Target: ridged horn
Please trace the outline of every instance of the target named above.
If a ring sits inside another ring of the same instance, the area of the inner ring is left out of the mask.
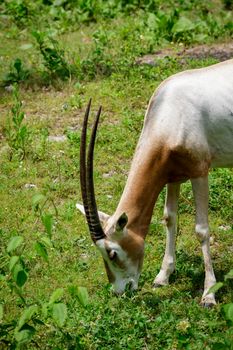
[[[106,236],[103,230],[99,219],[95,196],[93,176],[93,164],[94,150],[96,135],[99,119],[101,112],[101,107],[99,108],[94,124],[92,131],[88,149],[88,154],[86,158],[86,148],[87,128],[91,105],[91,98],[87,106],[83,122],[82,132],[81,136],[80,155],[80,176],[81,190],[83,202],[84,207],[87,221],[91,237],[94,242],[101,239],[106,238]]]

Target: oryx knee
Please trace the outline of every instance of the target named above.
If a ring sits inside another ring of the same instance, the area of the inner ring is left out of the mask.
[[[166,227],[171,227],[176,225],[176,213],[174,212],[164,212],[163,221]]]
[[[209,229],[208,225],[204,224],[197,224],[195,227],[195,229],[196,235],[198,239],[201,243],[209,239]]]

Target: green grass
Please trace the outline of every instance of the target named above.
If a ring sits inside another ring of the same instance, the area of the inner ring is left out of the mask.
[[[138,9],[136,0],[137,20],[133,25],[134,18],[115,11],[111,18],[103,18],[96,9],[97,22],[82,23],[81,27],[70,33],[61,19],[49,23],[53,30],[60,26],[58,40],[68,62],[79,70],[65,82],[59,77],[49,76],[37,47],[30,34],[33,24],[28,22],[22,29],[15,25],[9,28],[12,18],[6,18],[2,29],[7,36],[2,36],[0,55],[6,59],[0,71],[1,79],[9,69],[9,64],[19,57],[30,72],[30,77],[25,81],[19,82],[19,93],[25,115],[22,124],[27,126],[29,135],[24,159],[17,149],[11,150],[6,137],[6,131],[12,116],[11,109],[14,103],[13,93],[1,87],[0,122],[0,277],[0,349],[7,349],[125,349],[196,349],[220,350],[233,348],[233,332],[232,323],[226,319],[223,306],[233,302],[232,279],[217,292],[218,305],[212,309],[203,309],[199,304],[204,284],[204,269],[200,246],[194,234],[194,211],[191,187],[188,182],[182,185],[179,213],[177,244],[177,265],[169,286],[153,291],[151,285],[160,268],[165,246],[165,234],[162,220],[165,192],[161,193],[155,208],[146,242],[144,265],[137,294],[115,297],[111,292],[105,273],[102,258],[93,245],[84,219],[75,208],[76,201],[81,201],[79,178],[79,156],[80,130],[85,107],[90,97],[93,98],[93,115],[101,104],[103,108],[95,153],[95,181],[97,201],[100,210],[110,213],[114,212],[123,190],[132,157],[142,127],[145,110],[151,95],[160,82],[172,74],[185,69],[206,66],[217,61],[211,59],[180,62],[173,59],[162,60],[156,67],[134,65],[137,55],[152,51],[160,45],[176,45],[160,41],[147,32],[143,44],[139,39],[145,18],[149,10]],[[216,169],[210,172],[210,224],[213,240],[211,248],[217,280],[221,282],[233,266],[232,243],[233,224],[232,217],[233,169]],[[14,273],[9,271],[10,256],[20,256],[28,279],[22,288],[17,288]],[[38,308],[25,322],[29,342],[17,342],[19,321],[23,311],[34,305]],[[13,236],[23,236],[23,243],[14,250],[7,252],[8,243]],[[47,134],[68,136],[65,142],[48,141]],[[41,215],[51,215],[53,219],[52,231],[42,222]],[[197,9],[185,9],[194,16],[202,16],[201,4],[196,1]],[[88,59],[89,71],[86,76],[80,62]],[[217,8],[224,12],[223,5],[217,2],[210,14],[214,17]],[[55,301],[51,302],[51,295],[59,288],[63,288]],[[89,299],[79,291],[78,287],[86,287]],[[45,247],[43,253],[34,247],[39,242]],[[229,32],[222,31],[217,38],[228,38]],[[66,306],[58,317],[54,310]],[[43,13],[43,22],[52,21]],[[34,44],[22,50],[21,46],[29,43]],[[63,323],[62,318],[67,311],[67,316]],[[28,188],[28,183],[36,186]],[[102,61],[98,65],[98,56]]]
[[[100,348],[130,349],[157,348],[212,349],[217,342],[232,341],[231,330],[225,320],[221,305],[232,301],[232,285],[228,285],[216,295],[220,304],[212,310],[204,310],[199,306],[203,285],[204,274],[200,247],[194,235],[194,213],[190,184],[184,184],[180,203],[179,230],[177,245],[177,267],[170,286],[152,292],[151,285],[155,274],[159,271],[164,249],[164,229],[161,223],[164,194],[161,195],[152,218],[151,228],[146,241],[146,255],[138,293],[133,296],[114,297],[109,290],[101,258],[91,242],[85,222],[75,208],[76,201],[81,201],[79,183],[78,167],[79,129],[86,101],[90,96],[95,95],[93,110],[103,103],[103,114],[98,137],[95,161],[95,178],[97,198],[101,210],[113,213],[122,192],[135,146],[143,121],[144,106],[157,82],[148,82],[136,69],[134,76],[123,83],[116,76],[88,84],[82,98],[82,109],[61,111],[62,104],[69,103],[71,86],[65,86],[61,94],[51,89],[42,101],[42,94],[22,91],[28,126],[32,134],[38,136],[33,142],[31,152],[25,160],[19,161],[16,156],[9,162],[6,141],[2,139],[1,176],[1,253],[3,257],[2,274],[7,274],[7,262],[6,247],[10,237],[19,234],[24,237],[25,247],[23,253],[29,276],[23,292],[27,298],[27,305],[47,301],[54,290],[61,287],[64,289],[64,299],[68,308],[68,318],[64,327],[65,334],[50,323],[46,326],[38,325],[34,341],[44,348],[52,349],[73,348],[95,349]],[[210,192],[210,220],[214,241],[212,248],[215,269],[218,280],[222,281],[224,276],[232,267],[232,170],[226,169],[211,171]],[[45,211],[54,214],[56,224],[52,236],[53,247],[48,247],[49,264],[39,257],[34,248],[36,241],[47,234],[32,207],[33,196],[37,193],[41,193],[53,199],[58,211],[58,217],[49,201]],[[45,154],[38,160],[35,155],[40,139],[39,131],[42,125],[49,128],[50,134],[59,134],[66,131],[70,125],[78,127],[78,131],[70,134],[69,141],[62,143],[47,142]],[[4,307],[4,322],[9,322],[20,315],[24,306],[3,280],[1,296]],[[87,288],[90,301],[84,309],[69,291],[72,286],[83,286]],[[36,122],[46,108],[50,118]],[[36,184],[36,189],[24,188],[27,183]],[[231,227],[225,231],[220,229],[222,225]],[[57,117],[61,124],[52,126]],[[111,175],[103,180],[103,173]],[[13,102],[8,94],[9,106]],[[62,111],[59,119],[56,112]],[[74,96],[77,91],[73,88]]]

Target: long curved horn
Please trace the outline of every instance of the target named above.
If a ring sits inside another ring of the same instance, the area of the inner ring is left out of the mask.
[[[91,137],[89,145],[88,152],[87,163],[86,160],[86,141],[87,127],[91,104],[91,99],[88,104],[84,118],[81,138],[80,153],[80,175],[81,189],[84,207],[87,220],[92,240],[95,242],[106,237],[101,225],[98,214],[97,207],[95,199],[94,187],[93,174],[93,159],[95,142],[97,129],[100,115],[101,111],[101,107],[99,108],[92,131]]]

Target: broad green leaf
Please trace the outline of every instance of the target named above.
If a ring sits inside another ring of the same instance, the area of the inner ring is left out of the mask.
[[[156,15],[153,13],[149,13],[148,16],[147,23],[148,27],[152,30],[154,30],[158,28],[158,21]]]
[[[50,239],[51,239],[52,233],[53,220],[53,216],[50,214],[46,214],[41,217],[41,218],[47,233]]]
[[[6,280],[6,276],[2,274],[0,274],[0,281],[2,281]]]
[[[72,298],[78,298],[79,302],[84,306],[86,306],[88,304],[89,300],[89,298],[87,290],[85,287],[79,287],[75,285],[70,285],[68,288],[68,290]]]
[[[206,34],[196,34],[195,37],[195,41],[198,42],[203,43],[208,37],[208,35]]]
[[[192,21],[185,17],[180,17],[177,22],[176,22],[172,28],[172,33],[179,33],[181,32],[193,30],[195,27],[194,23]]]
[[[16,283],[19,287],[23,287],[23,286],[26,282],[28,277],[26,271],[24,270],[20,270],[17,275]]]
[[[226,274],[224,278],[225,280],[230,279],[232,279],[233,277],[233,269],[229,271],[230,272]]]
[[[20,71],[22,66],[22,62],[21,59],[17,58],[16,58],[14,62],[14,68],[19,72]]]
[[[43,237],[42,236],[41,241],[46,247],[52,247],[53,245],[51,241],[48,237]]]
[[[21,245],[23,241],[23,237],[21,236],[16,236],[12,237],[12,238],[8,244],[7,248],[7,252],[9,253],[11,252],[17,248]]]
[[[24,112],[19,112],[21,113],[18,113],[17,121],[18,127],[20,126],[23,120],[25,115]],[[24,126],[20,128],[18,132],[21,137],[20,133],[21,135],[22,131],[20,130],[25,129],[26,125],[24,125]]]
[[[37,194],[33,196],[32,201],[33,206],[36,206],[37,205],[46,199],[46,197],[42,194]]]
[[[44,323],[41,319],[35,318],[34,320],[33,318],[33,323],[36,324],[42,325],[45,326],[45,321]]]
[[[4,305],[0,304],[0,322],[3,318],[3,306]]]
[[[52,312],[52,317],[53,319],[59,327],[62,327],[64,324],[66,320],[67,316],[67,308],[65,304],[63,303],[56,303],[53,305]]]
[[[18,132],[19,137],[20,135],[21,140],[25,140],[28,130],[27,132],[27,127],[28,126],[24,125],[21,127],[20,128]]]
[[[223,287],[224,284],[222,282],[218,282],[210,288],[208,292],[208,294],[212,293],[216,293],[219,289]]]
[[[9,262],[9,269],[12,273],[12,271],[19,260],[19,256],[12,256]]]
[[[22,287],[26,282],[28,277],[27,274],[27,272],[23,269],[21,265],[16,265],[13,271],[13,277],[18,287]]]
[[[41,256],[47,263],[48,261],[48,254],[46,248],[44,244],[40,242],[36,242],[35,247],[35,249],[39,256]]]
[[[25,343],[30,342],[36,331],[37,330],[33,327],[29,325],[25,325],[22,330],[18,331],[15,332],[15,338],[19,345]]]
[[[23,312],[18,322],[18,329],[20,330],[24,325],[25,324],[32,319],[32,317],[36,312],[37,314],[38,308],[38,307],[34,305],[31,305],[33,306],[29,306],[27,309],[26,308]]]
[[[38,211],[40,206],[41,204],[42,206],[45,202],[46,201],[46,197],[42,194],[38,193],[39,194],[34,195],[32,199],[32,206],[34,211]]]
[[[52,5],[57,7],[63,5],[64,1],[65,0],[56,0],[52,3],[54,4]]]
[[[232,323],[233,321],[233,303],[229,303],[231,304],[227,304],[223,306],[223,308],[225,315],[226,319],[231,321]]]
[[[49,303],[50,305],[58,301],[62,298],[64,291],[62,288],[59,288],[55,290],[52,294],[50,298]]]
[[[84,287],[78,287],[77,291],[77,295],[79,300],[81,304],[81,305],[85,307],[88,303],[89,301],[88,292],[86,288]]]

